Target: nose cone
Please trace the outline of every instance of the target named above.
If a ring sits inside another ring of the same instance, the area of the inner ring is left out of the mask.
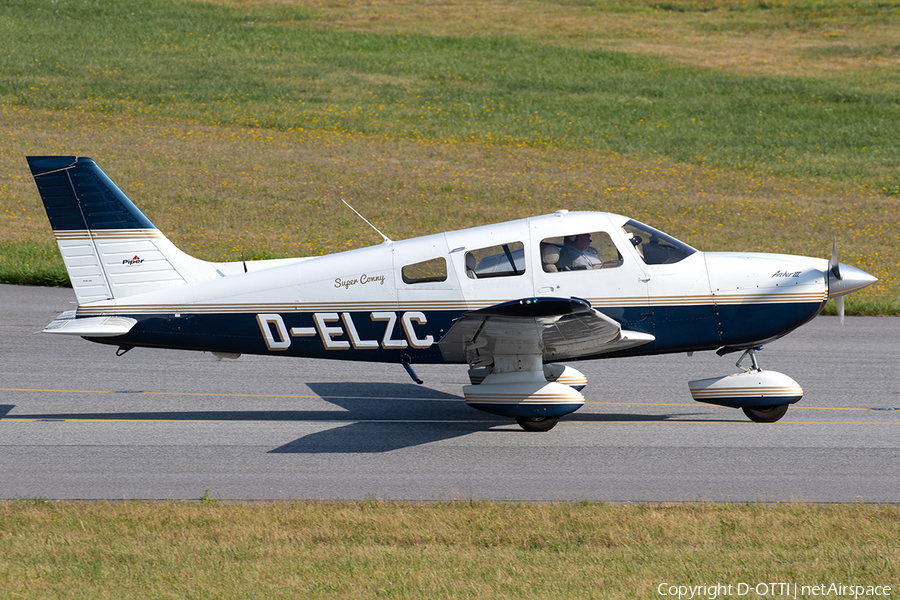
[[[857,268],[840,263],[839,266],[839,279],[833,271],[829,277],[829,298],[836,298],[862,289],[878,281],[877,278]]]

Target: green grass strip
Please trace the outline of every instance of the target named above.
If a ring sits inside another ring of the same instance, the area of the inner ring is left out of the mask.
[[[548,44],[515,37],[445,37],[341,31],[308,25],[313,9],[300,6],[229,8],[201,3],[136,1],[48,3],[10,0],[0,8],[0,36],[5,42],[0,58],[0,102],[41,108],[153,115],[221,124],[283,129],[325,129],[437,140],[475,140],[517,145],[605,149],[645,157],[662,156],[675,161],[806,177],[825,176],[895,194],[900,190],[900,126],[896,117],[900,100],[887,74],[874,69],[817,77],[743,75],[688,66],[645,56]]]
[[[659,598],[659,584],[688,585],[786,582],[809,586],[833,584],[898,587],[900,578],[900,508],[892,505],[728,504],[620,505],[586,502],[570,504],[531,504],[454,501],[430,504],[381,503],[373,498],[363,502],[235,504],[212,501],[206,494],[200,503],[60,503],[28,498],[0,505],[0,595],[11,598],[360,598]]]

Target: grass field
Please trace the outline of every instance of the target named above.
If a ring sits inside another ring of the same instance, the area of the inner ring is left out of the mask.
[[[51,503],[34,498],[0,504],[0,595],[6,598],[263,598],[573,598],[628,599],[661,598],[659,584],[694,586],[716,583],[735,586],[732,594],[701,597],[793,598],[795,593],[736,593],[737,585],[776,582],[798,584],[797,598],[825,597],[799,587],[821,585],[892,586],[891,598],[900,587],[900,507],[867,505],[754,504],[620,505],[589,503],[537,505],[458,501],[419,505],[377,502],[226,504],[205,497],[198,503]]]
[[[842,260],[879,276],[880,283],[850,298],[849,311],[900,314],[900,216],[900,125],[900,7],[887,3],[800,0],[768,3],[735,1],[619,2],[267,2],[7,1],[0,9],[0,129],[7,140],[0,153],[0,281],[55,284],[66,279],[23,158],[24,154],[67,153],[92,156],[179,246],[204,258],[237,260],[241,252],[254,257],[320,254],[377,242],[338,201],[344,197],[395,239],[567,208],[605,210],[633,215],[706,250],[767,250],[827,257],[832,239],[838,239]]]

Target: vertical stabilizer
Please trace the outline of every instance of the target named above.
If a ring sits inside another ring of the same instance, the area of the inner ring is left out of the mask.
[[[166,238],[90,158],[66,156],[46,156],[27,159],[43,202],[79,304],[124,297],[182,284],[191,281],[215,276],[215,266],[181,252]]]

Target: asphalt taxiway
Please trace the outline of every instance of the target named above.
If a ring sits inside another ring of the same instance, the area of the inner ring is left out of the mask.
[[[803,386],[806,396],[777,424],[753,424],[738,410],[694,403],[686,381],[732,373],[737,355],[706,353],[572,363],[588,376],[587,405],[547,433],[525,433],[512,422],[467,408],[460,389],[467,381],[465,366],[417,366],[425,385],[415,385],[399,365],[244,356],[237,360],[218,359],[208,354],[138,348],[118,358],[114,348],[64,336],[37,333],[59,313],[74,307],[72,290],[0,286],[0,498],[103,499],[196,499],[207,493],[217,499],[353,499],[440,500],[461,499],[659,501],[725,500],[738,501],[900,502],[900,318],[848,318],[842,328],[836,318],[820,317],[758,353],[762,368],[786,372]]]

